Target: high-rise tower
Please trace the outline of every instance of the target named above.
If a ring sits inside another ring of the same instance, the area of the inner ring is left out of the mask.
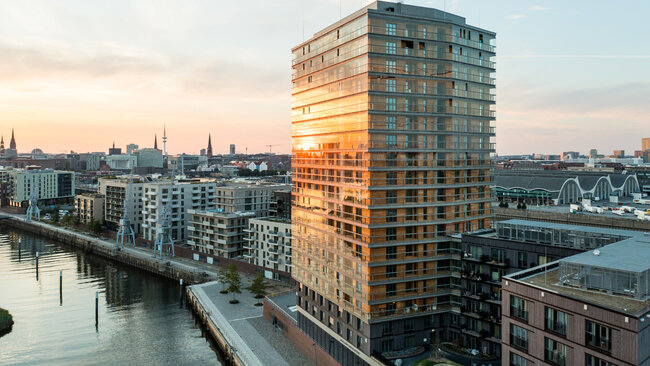
[[[213,155],[213,153],[211,141],[211,135],[209,134],[208,144],[207,149],[207,154],[206,152],[207,157],[212,157]]]
[[[452,327],[460,312],[460,250],[450,236],[459,233],[491,227],[491,176],[494,130],[494,78],[494,33],[468,25],[462,17],[435,9],[379,1],[371,4],[319,32],[293,49],[292,134],[294,198],[292,211],[294,246],[292,272],[300,287],[297,300],[299,327],[342,364],[375,364],[374,354],[413,348],[431,342],[453,338],[461,329]]]
[[[166,145],[167,140],[166,131],[166,125],[164,125],[164,133],[162,138],[163,144],[163,155],[165,158],[165,160],[167,156]]]

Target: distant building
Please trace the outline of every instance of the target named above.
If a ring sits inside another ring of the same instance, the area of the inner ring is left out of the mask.
[[[79,160],[83,165],[83,170],[91,171],[95,171],[100,169],[101,155],[94,153],[83,153],[79,155]]]
[[[142,149],[136,150],[132,153],[136,158],[136,166],[140,168],[163,168],[163,158],[162,151],[157,149],[149,148],[144,148]]]
[[[561,160],[574,159],[575,159],[579,158],[580,154],[579,152],[571,151],[565,151],[567,152],[562,152],[561,156]]]
[[[230,155],[235,155],[236,153],[235,144],[230,144]]]
[[[92,220],[102,223],[104,220],[104,207],[105,199],[103,195],[97,194],[80,194],[75,196],[75,209],[81,223],[88,224]]]
[[[589,154],[589,158],[594,159],[598,158],[598,153],[597,149],[590,149]]]
[[[206,149],[201,149],[200,152],[200,156],[206,156]]]
[[[583,199],[609,199],[609,195],[629,196],[633,193],[640,192],[640,185],[635,175],[598,173],[600,172],[572,171],[496,170],[495,175],[495,182],[497,198],[499,201],[514,202],[525,202],[529,204],[554,204],[558,205],[578,202]]]
[[[130,170],[136,166],[137,162],[137,157],[132,155],[126,155],[117,154],[113,155],[109,155],[105,157],[105,163],[109,166],[111,170]]]
[[[139,147],[138,145],[134,144],[128,144],[126,148],[127,154],[128,155],[132,155],[134,151],[138,149]]]
[[[194,250],[211,255],[228,258],[234,258],[242,256],[246,234],[244,231],[248,226],[249,219],[255,217],[255,212],[234,212],[230,213],[213,210],[197,210],[191,209],[186,213],[190,219],[188,223],[188,244]]]
[[[248,228],[243,231],[249,234],[245,238],[243,257],[250,263],[269,269],[286,273],[286,279],[290,278],[291,268],[291,220],[283,219],[272,217],[265,218],[250,219],[248,223]],[[280,274],[276,272],[273,277],[280,280]]]
[[[646,138],[642,138],[642,144],[641,150],[644,151],[650,150],[650,137]]]
[[[106,223],[111,229],[115,230],[119,227],[119,223],[122,218],[125,201],[126,187],[129,179],[125,178],[100,178],[98,181],[98,192],[105,197],[105,203],[104,218]],[[132,198],[126,204],[130,204],[129,211],[130,215],[129,220],[136,234],[142,233],[143,208],[142,199],[144,182],[137,176],[132,183]]]
[[[121,153],[121,148],[117,148],[115,147],[115,143],[113,142],[112,148],[109,148],[109,155],[120,155]]]
[[[215,182],[190,181],[156,181],[143,183],[142,210],[142,235],[144,239],[155,241],[157,232],[160,227],[164,205],[168,205],[171,222],[171,232],[172,240],[184,242],[187,234],[186,230],[191,216],[187,210],[208,210],[214,208]]]
[[[72,203],[75,195],[75,173],[67,171],[58,171],[47,169],[21,170],[11,170],[7,171],[8,182],[9,186],[9,205],[17,207],[26,207],[34,189],[38,186],[38,194],[39,204],[54,205],[52,204]]]
[[[650,239],[646,236],[638,236],[596,249],[503,277],[503,334],[502,351],[506,364],[515,365],[531,364],[574,365],[647,365],[650,358],[650,295]]]
[[[624,158],[625,156],[625,151],[623,150],[614,150],[613,153],[613,157],[618,158]]]
[[[217,186],[215,195],[216,209],[220,210],[227,213],[242,212],[256,212],[255,217],[264,217],[269,216],[273,194],[274,191],[291,188],[287,185],[275,184],[252,184],[244,183],[230,182],[225,184]]]
[[[252,162],[247,165],[247,167],[248,169],[254,171],[259,171],[260,172],[268,170],[268,166],[266,162]]]

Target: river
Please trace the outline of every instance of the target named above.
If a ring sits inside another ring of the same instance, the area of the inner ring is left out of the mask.
[[[180,292],[179,283],[102,259],[31,234],[0,226],[0,307],[10,310],[15,322],[12,332],[0,338],[0,365],[221,365],[220,359],[195,322],[190,311],[180,304]],[[97,328],[95,322],[95,293],[99,294],[98,321]],[[62,299],[59,287],[60,270],[63,276]],[[36,271],[36,255],[39,251],[38,271]]]

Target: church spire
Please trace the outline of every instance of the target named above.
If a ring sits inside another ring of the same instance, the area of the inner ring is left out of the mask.
[[[157,144],[157,134],[155,134],[154,147],[155,151],[156,150],[158,149]]]
[[[12,135],[10,143],[10,149],[16,149],[16,143],[14,134],[14,130],[12,127]]]
[[[207,155],[208,157],[212,157],[213,155],[213,153],[211,141],[211,135],[209,134],[208,144],[207,149]]]

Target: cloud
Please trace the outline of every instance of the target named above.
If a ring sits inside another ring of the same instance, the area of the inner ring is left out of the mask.
[[[518,14],[514,15],[511,15],[507,16],[507,19],[512,20],[517,20],[522,19],[526,17],[526,15],[522,14]]]
[[[535,11],[542,11],[551,10],[551,8],[538,5],[534,5],[530,7],[529,6],[528,10]]]

